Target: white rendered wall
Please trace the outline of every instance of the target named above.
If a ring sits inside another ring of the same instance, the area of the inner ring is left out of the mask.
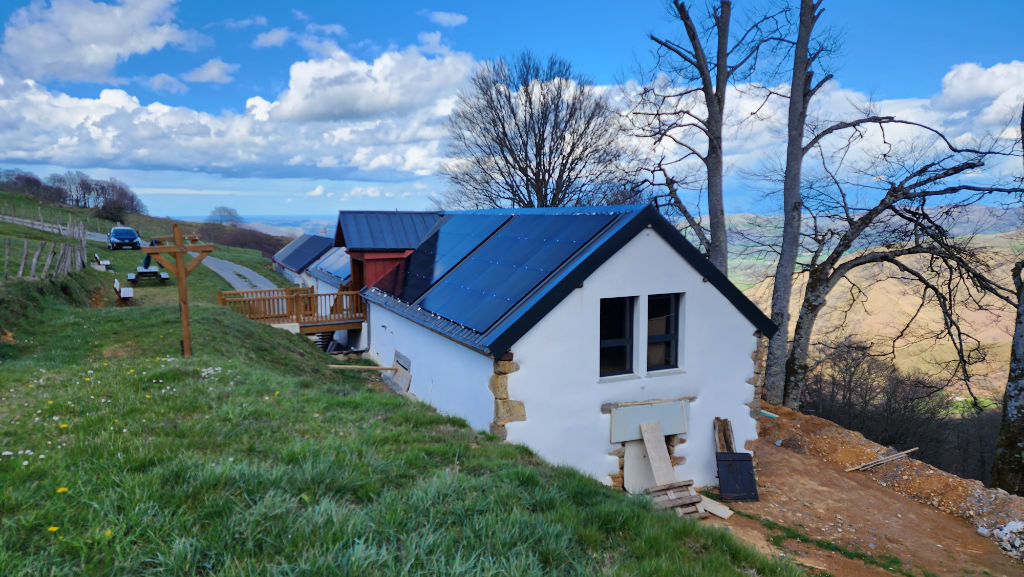
[[[618,472],[618,459],[607,453],[620,446],[609,443],[610,415],[600,413],[601,403],[638,401],[696,396],[689,408],[689,429],[684,443],[675,447],[675,455],[685,456],[686,463],[676,467],[677,479],[693,479],[698,486],[718,485],[712,420],[716,417],[731,419],[737,450],[743,450],[746,441],[756,439],[756,424],[747,405],[753,398],[753,386],[746,382],[753,374],[752,354],[756,348],[755,327],[720,293],[654,232],[648,228],[617,252],[511,348],[520,370],[508,376],[509,398],[524,402],[527,421],[507,423],[507,441],[526,444],[549,462],[568,465],[608,484],[610,475]],[[635,297],[633,375],[599,378],[599,322],[600,298]],[[681,292],[680,368],[646,373],[647,295]]]
[[[392,366],[396,349],[411,360],[410,372],[412,377],[409,391],[419,399],[431,404],[443,413],[465,418],[474,429],[487,431],[493,416],[494,398],[488,387],[489,378],[493,373],[493,359],[483,355],[378,306],[368,302],[368,326],[370,343],[369,356],[380,365]]]

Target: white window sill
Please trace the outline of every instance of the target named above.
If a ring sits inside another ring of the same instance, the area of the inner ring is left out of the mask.
[[[607,383],[627,381],[634,380],[638,380],[642,377],[635,373],[628,373],[630,374],[613,375],[609,376],[599,377],[598,383]]]
[[[679,374],[684,374],[685,370],[677,367],[673,368],[662,369],[654,371],[649,371],[646,376],[649,377],[654,377],[667,376]]]

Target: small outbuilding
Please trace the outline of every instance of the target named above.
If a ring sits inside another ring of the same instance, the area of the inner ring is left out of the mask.
[[[345,247],[351,261],[351,277],[356,290],[372,285],[404,259],[418,246],[432,229],[442,214],[435,212],[394,211],[339,211],[334,247]]]
[[[760,337],[774,334],[775,325],[651,206],[521,209],[450,212],[441,216],[422,242],[372,287],[365,289],[370,356],[380,364],[399,367],[392,386],[510,441],[525,444],[552,463],[569,465],[605,483],[635,491],[654,485],[639,432],[640,422],[660,421],[677,478],[694,480],[698,486],[717,485],[713,420],[718,417],[731,420],[737,451],[756,439],[754,354]]]
[[[278,251],[272,258],[274,269],[291,282],[302,285],[304,284],[302,274],[308,266],[318,259],[334,245],[333,240],[327,237],[316,235],[303,234]]]

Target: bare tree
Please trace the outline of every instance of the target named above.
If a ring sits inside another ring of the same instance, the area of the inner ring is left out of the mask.
[[[631,151],[624,145],[622,120],[604,95],[566,61],[554,56],[543,62],[529,52],[523,52],[509,63],[502,59],[482,64],[471,78],[469,88],[461,93],[448,121],[450,162],[443,168],[452,186],[440,201],[441,205],[470,208],[495,207],[541,207],[601,204],[635,196],[639,188],[631,178]]]
[[[992,468],[992,484],[1017,495],[1024,495],[1024,260],[1019,260],[1013,268],[1012,273],[1016,311],[1014,331],[1012,339],[1008,379],[1003,397],[1001,426]],[[1021,133],[1021,153],[1024,160],[1024,105],[1022,105],[1020,129]],[[1024,171],[1022,171],[1022,184],[1024,184]]]
[[[753,21],[735,36],[731,35],[732,2],[725,0],[712,4],[707,15],[698,24],[691,15],[691,2],[673,0],[672,5],[685,30],[685,40],[681,41],[650,35],[650,39],[658,46],[653,76],[635,96],[632,117],[637,134],[652,140],[655,148],[669,145],[683,151],[676,158],[661,158],[650,171],[649,184],[664,186],[667,192],[659,196],[663,201],[680,212],[712,264],[724,273],[728,271],[728,254],[723,191],[724,170],[723,131],[726,115],[726,98],[729,85],[735,81],[749,79],[757,69],[761,52],[779,39],[779,18],[786,8],[770,12]],[[680,176],[678,167],[692,159],[696,159],[705,167],[705,174],[696,181],[707,188],[707,230],[682,201],[677,190],[688,178]]]
[[[823,0],[801,0],[796,37],[792,44],[793,63],[788,106],[787,139],[783,185],[783,228],[771,299],[771,318],[780,329],[770,338],[766,358],[764,396],[767,401],[777,404],[783,402],[788,348],[789,308],[802,231],[803,201],[801,191],[803,162],[806,155],[828,137],[838,132],[852,130],[866,124],[883,124],[896,121],[893,117],[869,115],[850,121],[808,123],[808,111],[813,98],[832,78],[832,74],[825,74],[818,80],[814,79],[823,57],[834,50],[834,40],[827,35],[819,38],[813,32],[822,13],[821,6]]]
[[[972,275],[992,275],[985,252],[972,245],[970,236],[955,238],[949,231],[974,203],[991,194],[1018,192],[1018,188],[980,182],[976,176],[990,156],[1003,156],[999,151],[960,150],[939,134],[930,142],[913,141],[896,146],[885,143],[857,169],[845,170],[840,159],[832,166],[826,157],[846,158],[847,146],[828,156],[818,148],[825,185],[804,185],[802,212],[811,218],[802,235],[804,258],[797,263],[807,279],[786,364],[783,399],[786,406],[798,409],[809,366],[809,350],[815,321],[826,303],[826,297],[841,283],[847,283],[852,294],[861,291],[851,272],[870,266],[870,283],[893,277],[913,286],[919,297],[918,312],[932,306],[938,309],[944,321],[942,330],[932,337],[948,339],[957,353],[948,373],[970,388],[970,366],[984,358],[981,343],[970,335],[960,320],[958,307],[987,308],[982,291]],[[909,324],[900,331],[893,343],[908,334]]]

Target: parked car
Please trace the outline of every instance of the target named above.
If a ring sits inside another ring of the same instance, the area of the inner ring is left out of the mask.
[[[107,239],[108,249],[115,250],[125,248],[136,250],[141,249],[141,239],[135,230],[129,227],[114,227],[108,234]]]

